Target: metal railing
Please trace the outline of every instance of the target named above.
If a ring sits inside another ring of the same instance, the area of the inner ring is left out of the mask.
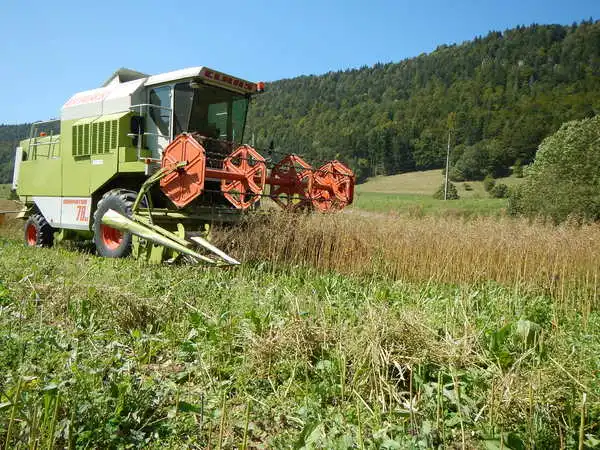
[[[52,120],[34,122],[31,126],[28,144],[29,155],[28,159],[35,160],[39,158],[54,159],[58,158],[59,156],[56,151],[57,147],[60,143],[60,134],[54,136],[54,127],[49,127],[50,134],[42,136],[38,133],[42,125],[45,125],[53,123],[60,123],[60,119],[50,119]],[[38,142],[41,137],[45,141]],[[46,148],[46,152],[40,151],[44,148]]]

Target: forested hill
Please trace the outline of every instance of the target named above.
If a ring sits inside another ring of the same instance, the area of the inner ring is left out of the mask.
[[[361,180],[368,176],[442,167],[445,159],[449,114],[455,112],[451,174],[454,179],[478,179],[489,173],[500,176],[515,162],[526,163],[531,161],[542,139],[556,131],[564,121],[596,115],[600,110],[600,22],[591,20],[570,26],[550,25],[534,25],[490,34],[460,45],[441,46],[432,53],[395,63],[276,81],[267,85],[267,92],[256,98],[250,110],[247,141],[254,133],[258,147],[267,147],[272,139],[278,150],[305,155],[309,161],[319,161],[336,157],[350,164]],[[0,126],[0,183],[10,182],[14,143],[28,133],[28,126]]]
[[[29,125],[0,125],[0,184],[9,183],[12,179],[12,167],[14,156],[14,151],[19,141],[26,137],[26,136],[29,131]]]
[[[255,133],[257,146],[265,146],[273,139],[277,148],[298,153],[316,160],[338,157],[350,163],[359,177],[441,167],[445,161],[449,113],[456,112],[456,131],[453,136],[452,171],[454,178],[482,178],[487,172],[499,175],[516,161],[527,163],[532,159],[542,138],[556,131],[564,121],[596,115],[600,109],[600,21],[589,20],[576,26],[536,25],[492,33],[461,45],[441,46],[432,53],[396,63],[380,64],[370,67],[282,80],[267,84],[267,92],[254,101],[249,115],[250,133]]]

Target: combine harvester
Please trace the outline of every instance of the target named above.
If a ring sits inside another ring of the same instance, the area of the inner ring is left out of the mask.
[[[32,125],[29,138],[22,141],[16,151],[13,185],[24,207],[18,216],[26,220],[24,230],[26,245],[48,247],[57,240],[93,239],[99,255],[107,257],[123,257],[131,254],[152,262],[171,261],[184,254],[196,260],[219,265],[240,263],[206,241],[208,229],[214,224],[237,223],[244,212],[258,208],[260,197],[269,197],[285,210],[315,210],[323,212],[340,210],[353,201],[354,175],[350,169],[338,161],[328,162],[315,169],[298,156],[292,154],[276,158],[271,147],[268,160],[254,148],[243,143],[246,117],[251,96],[264,91],[264,83],[252,83],[202,66],[151,76],[125,69],[117,70],[101,88],[75,94],[63,105],[60,121],[39,122]]]

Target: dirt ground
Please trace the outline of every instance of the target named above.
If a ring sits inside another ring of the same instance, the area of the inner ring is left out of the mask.
[[[0,199],[0,226],[5,225],[11,222],[14,222],[15,220],[16,213],[10,212],[12,213],[5,213],[5,211],[18,211],[22,208],[19,203],[11,200]]]

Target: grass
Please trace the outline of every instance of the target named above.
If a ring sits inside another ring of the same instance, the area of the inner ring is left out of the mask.
[[[428,196],[432,196],[444,181],[442,170],[436,169],[434,170],[416,172],[412,172],[388,176],[381,176],[370,179],[356,187],[356,191],[360,193],[364,192],[375,193],[400,194],[408,194]],[[488,196],[483,187],[483,182],[479,181],[470,181],[468,182],[453,182],[456,186],[461,198],[484,198]],[[496,183],[503,183],[509,186],[514,186],[523,182],[525,178],[510,177],[497,178]],[[470,186],[471,190],[466,189],[466,185]]]
[[[189,266],[148,266],[130,259],[108,260],[69,248],[27,249],[16,238],[18,226],[0,229],[0,440],[5,447],[290,448],[572,448],[596,445],[600,436],[600,317],[597,306],[599,226],[559,227],[513,220],[361,216],[354,213],[334,216],[294,217],[278,215],[215,235],[247,263],[231,271]]]
[[[11,193],[11,185],[9,184],[0,184],[0,199],[7,199],[10,197]]]
[[[390,193],[403,194],[432,195],[443,181],[442,175],[440,170],[428,170],[430,171],[412,172],[388,176],[381,176],[370,178],[365,182],[356,186],[356,192],[369,192]]]
[[[457,216],[462,217],[485,216],[499,216],[505,214],[508,204],[508,199],[484,198],[464,198],[449,201],[437,200],[429,196],[414,194],[395,194],[371,192],[357,192],[351,209],[379,213],[416,217],[429,216]]]
[[[391,213],[395,215],[420,216],[428,215],[439,216],[496,216],[505,214],[509,201],[505,199],[490,198],[489,194],[483,189],[483,183],[478,181],[454,183],[460,196],[460,200],[445,201],[433,199],[433,195],[444,181],[440,170],[430,170],[421,172],[413,172],[389,176],[375,177],[356,187],[356,193],[353,208],[364,211],[380,213]],[[524,179],[511,176],[497,179],[497,183],[502,183],[512,186],[520,184]]]

